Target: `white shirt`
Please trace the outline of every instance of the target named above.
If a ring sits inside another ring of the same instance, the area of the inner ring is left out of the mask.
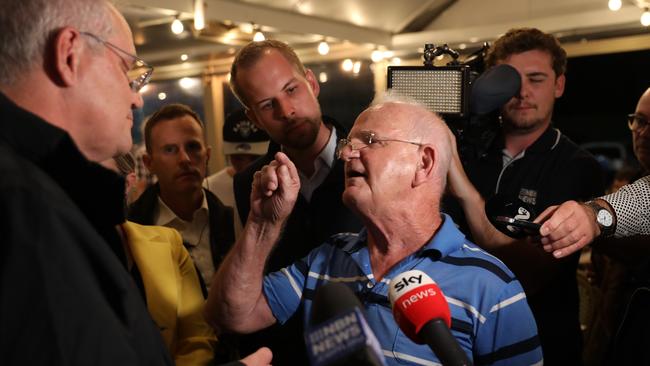
[[[154,224],[168,227],[176,229],[180,233],[188,251],[203,278],[207,288],[209,288],[215,270],[213,265],[210,244],[209,212],[207,202],[205,195],[202,190],[203,196],[203,200],[201,206],[194,212],[192,221],[188,222],[180,218],[164,203],[162,199],[158,195],[158,205],[154,217]]]
[[[310,201],[314,191],[324,182],[334,164],[336,157],[336,147],[337,143],[336,138],[336,130],[334,126],[332,126],[329,139],[326,145],[314,161],[314,172],[311,177],[308,177],[300,171],[298,171],[301,184],[300,191],[301,195],[309,202]]]
[[[234,224],[235,238],[238,239],[243,229],[242,224],[240,220],[234,195],[233,178],[228,172],[229,168],[227,167],[208,177],[204,183],[204,187],[214,194],[225,205],[233,208],[234,214]]]

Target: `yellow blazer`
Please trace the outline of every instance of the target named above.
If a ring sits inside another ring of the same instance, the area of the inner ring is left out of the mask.
[[[189,254],[182,244],[181,236],[176,230],[159,226],[144,226],[128,221],[122,225],[134,261],[140,271],[144,286],[149,313],[161,331],[164,340],[177,366],[190,365],[207,365],[213,360],[216,340],[215,333],[205,321],[202,314],[204,302],[196,270]]]

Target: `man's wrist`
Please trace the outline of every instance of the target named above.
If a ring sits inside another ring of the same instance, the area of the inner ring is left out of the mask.
[[[592,215],[593,222],[596,223],[600,231],[599,236],[603,236],[606,237],[611,236],[615,233],[616,225],[616,218],[614,210],[608,202],[601,199],[597,199],[585,202],[584,205],[588,207]]]

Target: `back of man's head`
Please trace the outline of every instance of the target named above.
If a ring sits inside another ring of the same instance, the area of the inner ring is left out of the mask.
[[[533,50],[537,50],[546,52],[551,56],[552,66],[556,77],[563,75],[566,71],[566,67],[567,59],[566,52],[561,46],[557,38],[552,35],[535,28],[520,28],[509,30],[506,34],[497,39],[490,50],[486,59],[486,66],[491,67],[502,61],[506,60],[511,55]]]
[[[48,45],[58,30],[66,26],[76,27],[80,31],[90,31],[100,36],[105,37],[112,32],[109,10],[109,3],[104,0],[3,0],[0,15],[0,87],[9,87],[15,84],[27,73],[33,69],[42,67],[46,69],[52,66],[50,58],[54,55],[48,55]]]
[[[190,116],[201,128],[202,131],[204,127],[203,123],[197,113],[188,106],[180,103],[172,103],[164,106],[155,112],[145,121],[144,134],[145,146],[148,154],[152,154],[152,132],[155,126],[163,121],[170,120],[186,116]]]
[[[301,75],[305,75],[306,69],[292,48],[285,43],[277,40],[267,40],[259,42],[251,42],[238,51],[232,64],[230,74],[230,88],[243,105],[248,106],[243,93],[237,81],[237,77],[240,70],[248,68],[256,64],[258,60],[262,57],[267,50],[274,50],[282,54],[285,59],[290,62]]]

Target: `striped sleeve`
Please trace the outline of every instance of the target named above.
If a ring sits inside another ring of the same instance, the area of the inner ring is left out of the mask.
[[[303,293],[308,272],[308,256],[295,262],[291,265],[280,270],[266,275],[263,281],[263,292],[266,297],[272,312],[277,321],[282,324],[288,320],[298,308],[303,297]]]
[[[491,306],[489,313],[485,314],[486,321],[480,325],[477,333],[474,360],[474,365],[541,365],[543,357],[535,320],[529,307],[523,290],[519,282],[515,280],[505,285],[504,289]]]

